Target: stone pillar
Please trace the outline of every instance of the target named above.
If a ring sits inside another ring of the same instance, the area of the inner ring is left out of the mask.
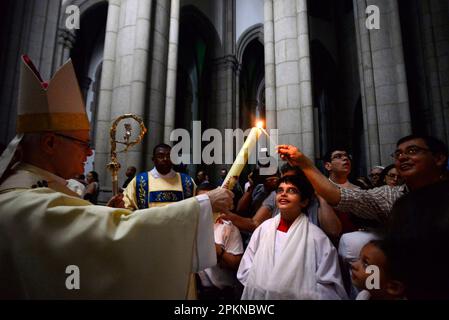
[[[0,82],[0,143],[7,145],[15,134],[15,129],[17,109],[17,102],[18,86],[20,71],[20,54],[26,43],[29,28],[28,26],[31,19],[32,9],[27,1],[22,0],[11,2],[7,15],[11,17],[11,23],[4,25],[10,28],[1,31],[5,37],[1,39],[3,48],[2,57],[3,58],[1,67]]]
[[[70,52],[72,49],[76,40],[75,34],[73,30],[68,30],[64,27],[60,27],[58,30],[58,39],[53,62],[53,66],[52,68],[54,72],[70,58]]]
[[[97,114],[95,144],[95,169],[99,174],[102,190],[111,189],[111,179],[110,174],[105,167],[110,160],[109,156],[110,148],[109,139],[105,138],[109,136],[109,131],[111,124],[111,111],[114,85],[113,85],[115,72],[117,39],[119,23],[121,2],[120,0],[109,0],[108,12],[105,35],[105,43],[101,79],[99,94],[99,100]]]
[[[301,126],[302,146],[302,150],[306,155],[313,156],[315,155],[314,132],[314,123],[312,91],[311,70],[310,52],[308,23],[307,6],[307,0],[297,0],[296,6],[297,18],[298,54],[299,68],[299,86],[300,92]]]
[[[236,53],[235,24],[235,0],[225,0],[224,5],[224,50],[225,58],[224,65],[226,93],[225,108],[226,115],[223,116],[226,121],[225,128],[233,128],[235,124],[236,104],[237,104],[235,91],[236,85],[236,72],[238,64],[235,53]]]
[[[361,92],[364,117],[366,116],[367,158],[371,166],[391,163],[390,153],[394,150],[397,139],[411,133],[411,126],[406,77],[404,62],[402,40],[398,10],[397,1],[372,0],[368,1],[362,0],[353,0],[356,28],[357,46],[359,61],[359,69],[361,84]],[[368,30],[365,24],[367,16],[365,12],[367,5],[376,5],[380,10],[380,29]]]
[[[56,45],[58,19],[61,1],[57,0],[48,0],[36,1],[26,5],[31,5],[33,9],[32,17],[30,25],[30,32],[26,51],[38,68],[43,79],[49,79],[52,74],[52,63],[54,55],[54,49]]]
[[[164,143],[170,143],[170,135],[175,126],[176,93],[177,69],[178,48],[179,28],[179,23],[180,5],[179,0],[172,0],[171,3],[170,17],[169,46],[168,58],[167,79],[166,101],[165,108],[165,116],[164,139]]]
[[[301,39],[304,39],[304,26],[298,27],[298,19],[302,19],[305,12],[305,7],[299,7],[296,0],[273,0],[274,12],[273,10],[274,30],[275,58],[277,125],[279,132],[279,142],[296,145],[313,159],[313,137],[310,143],[305,135],[303,140],[303,133],[307,131],[308,135],[313,136],[313,132],[308,128],[313,128],[313,124],[306,123],[310,118],[302,119],[308,113],[302,111],[302,103],[308,100],[300,98],[302,93],[307,98],[306,90],[307,84],[302,85],[300,80],[308,81],[307,76],[301,76],[300,73],[303,72],[303,65],[300,66],[299,39],[298,30],[301,30]],[[305,51],[301,48],[302,58],[306,57]],[[307,108],[312,104],[307,103]],[[310,66],[306,68],[310,71]],[[304,89],[304,94],[300,91]],[[308,61],[305,58],[303,62]]]
[[[4,40],[2,43],[3,53],[1,62],[5,65],[3,71],[0,75],[2,87],[0,89],[0,142],[7,144],[11,138],[15,135],[15,128],[17,108],[19,78],[20,74],[21,54],[28,54],[40,72],[44,79],[49,79],[52,73],[52,66],[53,54],[56,43],[56,35],[58,15],[61,4],[60,0],[34,0],[28,1],[19,0],[12,1],[10,6],[4,6],[1,8],[7,10],[11,23],[7,25],[8,31],[3,30]]]
[[[151,34],[150,46],[153,52],[149,55],[149,86],[147,89],[147,94],[149,97],[149,103],[145,108],[147,129],[149,130],[148,136],[144,140],[144,167],[149,168],[153,167],[152,156],[152,151],[155,145],[164,142],[165,108],[167,86],[167,64],[169,37],[170,15],[170,1],[166,0],[153,0],[153,6],[154,14],[152,14],[155,20],[152,24],[154,29],[150,30]]]
[[[98,115],[97,128],[95,166],[102,178],[102,183],[106,186],[103,190],[110,190],[110,173],[106,171],[105,166],[110,161],[109,156],[110,149],[109,140],[104,138],[109,132],[111,123],[120,116],[126,113],[130,113],[140,116],[144,120],[152,135],[151,126],[146,119],[149,110],[146,104],[149,66],[152,6],[154,2],[146,0],[115,0],[109,2],[109,9],[106,30],[106,34]],[[146,169],[143,155],[146,141],[153,140],[146,135],[144,142],[131,148],[128,152],[119,154],[118,160],[122,167],[119,177],[120,183],[123,177],[127,166],[135,166],[140,170]],[[123,124],[132,123],[132,129],[135,134],[140,130],[138,124],[132,120],[119,123],[116,136],[117,140],[123,140],[124,130]]]
[[[264,0],[264,42],[265,64],[265,76],[266,122],[266,128],[268,129],[277,128],[276,99],[276,90],[275,57],[274,29],[273,12],[273,0]]]
[[[444,140],[449,141],[449,128],[448,124],[449,120],[449,61],[449,6],[447,1],[427,1],[419,1],[422,12],[422,20],[421,33],[423,36],[423,46],[424,52],[425,68],[428,79],[428,94],[430,99],[432,131],[431,134],[436,136]]]

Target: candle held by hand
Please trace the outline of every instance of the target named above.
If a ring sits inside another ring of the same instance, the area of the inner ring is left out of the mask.
[[[226,187],[230,190],[232,190],[248,160],[250,154],[252,150],[255,146],[258,139],[261,133],[261,129],[257,128],[258,127],[253,127],[250,132],[245,142],[239,152],[232,166],[223,182],[222,187]],[[230,179],[234,177],[236,179]]]

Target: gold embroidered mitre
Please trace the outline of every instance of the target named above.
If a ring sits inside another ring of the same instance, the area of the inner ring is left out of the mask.
[[[61,66],[48,83],[43,81],[39,73],[28,56],[22,56],[21,71],[18,105],[17,133],[22,133],[55,131],[89,130],[89,122],[86,113],[83,99],[71,60]]]

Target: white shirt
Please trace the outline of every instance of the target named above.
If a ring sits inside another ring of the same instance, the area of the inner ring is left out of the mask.
[[[244,253],[243,243],[239,229],[230,222],[225,220],[223,223],[214,223],[214,231],[215,243],[222,246],[226,252],[235,255],[240,255]],[[218,264],[212,267],[198,273],[203,286],[207,287],[214,286],[222,289],[228,286],[234,286],[237,281],[234,271],[225,268],[221,268]]]
[[[176,176],[176,172],[172,169],[171,168],[170,172],[164,175],[158,172],[156,168],[153,168],[150,172],[151,175],[156,179],[160,178],[164,179],[168,179],[172,178]]]

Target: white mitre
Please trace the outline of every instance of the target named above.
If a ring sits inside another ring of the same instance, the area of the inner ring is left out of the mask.
[[[50,81],[45,82],[28,56],[24,55],[22,57],[17,113],[16,131],[17,135],[10,143],[3,153],[0,158],[0,178],[8,167],[22,138],[25,133],[48,132],[80,130],[89,130],[89,124],[82,95],[79,87],[74,69],[71,60],[61,66]]]

